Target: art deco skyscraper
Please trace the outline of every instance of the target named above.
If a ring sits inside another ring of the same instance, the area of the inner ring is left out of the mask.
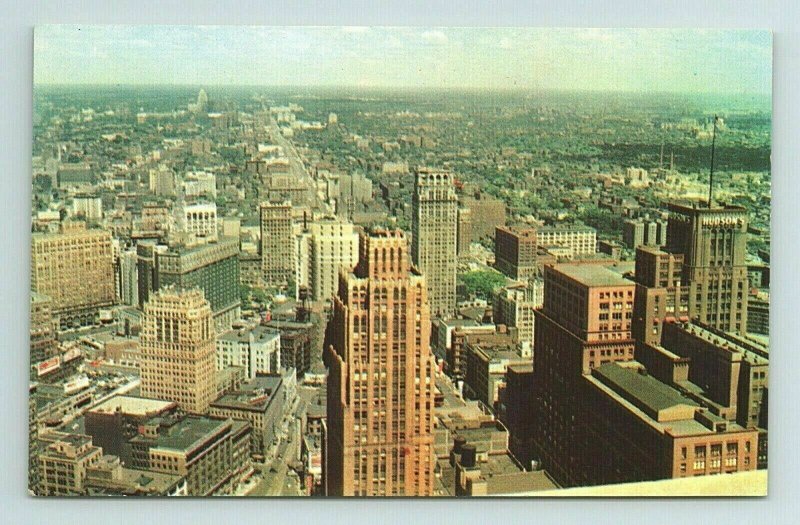
[[[141,340],[141,396],[177,402],[187,412],[204,413],[216,395],[215,356],[215,334],[211,307],[200,289],[184,290],[167,287],[152,295],[144,307]]]
[[[263,279],[268,286],[281,286],[293,278],[295,255],[295,241],[293,233],[292,214],[292,205],[290,201],[279,203],[267,202],[260,205],[261,251]]]
[[[689,316],[713,327],[726,331],[745,334],[747,325],[748,274],[746,262],[748,215],[744,208],[732,206],[707,208],[694,205],[670,204],[666,252],[684,254],[683,271],[683,284],[689,287]]]
[[[333,302],[333,313],[326,336],[326,361],[329,367],[327,405],[326,491],[328,495],[386,496],[431,496],[433,488],[433,448],[434,359],[429,346],[430,318],[425,278],[409,265],[407,240],[402,232],[380,230],[361,237],[359,262],[353,272],[340,274],[338,293]]]
[[[413,194],[412,259],[426,278],[428,286],[428,294],[433,315],[446,318],[453,314],[456,304],[456,278],[457,262],[456,258],[458,202],[452,173],[424,168],[419,168],[416,173],[415,189]]]

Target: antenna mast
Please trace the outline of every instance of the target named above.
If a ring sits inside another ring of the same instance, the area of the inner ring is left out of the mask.
[[[709,210],[712,206],[713,188],[714,165],[715,149],[715,139],[717,128],[717,115],[714,115],[713,124],[712,137],[711,160],[710,170],[709,187],[708,206]]]

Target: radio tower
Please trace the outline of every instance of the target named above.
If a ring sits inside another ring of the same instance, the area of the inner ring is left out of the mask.
[[[717,128],[717,115],[714,115],[713,123],[712,138],[711,159],[710,170],[709,187],[708,206],[709,210],[712,206],[713,190],[714,162],[715,154],[715,139]]]

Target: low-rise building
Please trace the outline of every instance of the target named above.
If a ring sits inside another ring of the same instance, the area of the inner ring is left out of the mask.
[[[286,405],[286,396],[283,379],[280,374],[258,374],[253,378],[243,384],[236,390],[227,393],[212,403],[209,410],[211,416],[240,420],[249,422],[252,427],[251,440],[251,454],[263,456],[266,450],[273,441],[280,426]]]
[[[183,476],[186,480],[188,496],[203,496],[229,494],[250,470],[251,428],[249,422],[201,416],[185,415],[153,418],[140,425],[137,436],[130,440],[133,454],[132,468]]]

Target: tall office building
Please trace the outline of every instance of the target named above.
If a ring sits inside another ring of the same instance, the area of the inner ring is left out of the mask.
[[[427,282],[431,313],[435,316],[447,318],[453,314],[456,304],[456,278],[457,262],[456,255],[458,203],[452,173],[424,168],[419,168],[416,173],[415,190],[413,196],[412,249],[412,259],[423,274]]]
[[[407,239],[400,231],[376,231],[361,237],[359,263],[352,274],[342,274],[326,336],[326,360],[329,367],[327,402],[326,486],[328,495],[388,496],[416,496],[433,495],[433,451],[434,359],[429,346],[431,325],[425,278],[409,266]]]
[[[329,302],[338,288],[338,278],[340,270],[345,269],[349,271],[353,269],[358,261],[358,234],[351,223],[328,219],[311,224],[310,229],[309,272],[308,270],[309,289],[314,300]]]
[[[140,344],[141,396],[177,402],[185,411],[196,413],[204,413],[216,395],[215,352],[215,334],[210,304],[205,298],[201,290],[184,290],[165,288],[151,296],[144,308]]]
[[[527,279],[536,276],[537,260],[537,237],[535,228],[516,228],[500,226],[495,229],[495,267],[504,274],[514,279]]]
[[[149,189],[153,194],[161,196],[173,196],[176,194],[177,186],[176,174],[170,169],[163,165],[161,165],[155,170],[151,169],[149,172]]]
[[[653,221],[648,218],[643,218],[626,220],[623,224],[622,233],[623,243],[629,248],[634,250],[640,246],[664,246],[666,240],[667,222],[661,219]]]
[[[267,202],[260,205],[260,213],[261,245],[262,269],[264,282],[269,286],[280,286],[289,282],[294,277],[295,245],[292,217],[292,204],[289,200],[279,203]]]
[[[460,257],[468,257],[470,254],[470,248],[472,240],[472,213],[470,209],[462,207],[458,209],[457,220],[457,255]]]
[[[685,322],[689,320],[688,303],[689,287],[682,282],[684,254],[672,254],[655,247],[639,247],[636,251],[635,276],[636,286],[634,306],[634,317],[632,325],[632,332],[635,339],[648,344],[660,344],[663,327],[665,323]]]
[[[65,327],[74,324],[89,324],[97,319],[100,309],[113,305],[115,298],[115,283],[112,257],[111,234],[107,231],[86,228],[83,222],[65,222],[58,233],[34,233],[32,237],[31,268],[31,291],[50,297],[53,316]]]
[[[138,262],[138,304],[143,305],[153,292],[170,285],[184,289],[200,288],[211,306],[217,331],[227,330],[240,316],[241,297],[239,291],[239,248],[238,239],[223,238],[216,242],[191,246],[179,244],[171,246],[163,246],[150,243],[141,243],[137,246]]]
[[[747,321],[748,279],[746,262],[748,215],[744,208],[733,206],[710,208],[673,203],[668,206],[670,214],[668,223],[666,252],[684,254],[683,273],[683,283],[689,287],[689,317],[719,329],[742,334],[746,333]]]

